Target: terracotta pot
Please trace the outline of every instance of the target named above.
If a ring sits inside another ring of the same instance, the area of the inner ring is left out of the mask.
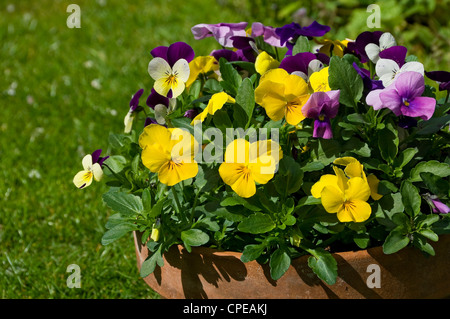
[[[157,267],[153,273],[144,279],[147,284],[164,298],[177,299],[282,299],[322,299],[326,298],[365,299],[405,299],[450,298],[450,235],[443,235],[433,246],[436,252],[435,257],[426,257],[417,249],[409,247],[390,255],[385,255],[380,246],[366,250],[345,252],[333,254],[338,264],[338,277],[335,285],[329,285],[318,279],[307,264],[308,256],[303,256],[294,260],[287,272],[277,281],[271,280],[269,265],[260,265],[256,261],[245,263],[240,261],[241,252],[220,252],[213,249],[202,247],[193,248],[190,254],[181,246],[173,246],[164,256],[164,267]],[[148,255],[147,247],[140,242],[140,235],[134,233],[138,269]],[[369,265],[379,265],[380,289],[366,283],[376,283],[372,280],[376,271]]]

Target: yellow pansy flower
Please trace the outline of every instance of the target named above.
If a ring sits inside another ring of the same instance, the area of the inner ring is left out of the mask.
[[[261,75],[272,69],[275,69],[279,67],[280,63],[280,62],[275,59],[266,52],[264,51],[257,56],[255,63],[255,68],[257,72]]]
[[[313,197],[322,199],[322,204],[327,211],[331,213],[338,213],[338,219],[343,222],[346,221],[354,221],[358,222],[366,220],[370,216],[371,210],[370,205],[366,203],[362,205],[361,201],[366,202],[370,196],[375,200],[379,200],[382,196],[377,193],[379,180],[372,174],[367,178],[362,165],[359,161],[352,157],[343,157],[335,160],[333,168],[335,175],[327,174],[322,176],[319,181],[314,184],[311,189],[311,193]],[[340,209],[336,209],[337,202],[341,204]],[[328,186],[328,189],[324,198],[324,191]],[[335,200],[330,196],[334,194]],[[341,169],[339,166],[345,167]]]
[[[224,183],[228,185],[241,197],[247,198],[253,196],[256,192],[256,183],[265,184],[274,177],[279,161],[283,156],[280,145],[270,140],[259,141],[251,143],[243,139],[237,139],[227,145],[225,152],[225,161],[219,166],[219,173]],[[272,150],[275,150],[274,154]]]
[[[235,103],[235,99],[226,93],[224,92],[220,92],[212,95],[205,109],[192,120],[191,125],[194,125],[196,121],[200,121],[202,122],[206,119],[208,114],[213,115],[214,115],[215,112],[223,107],[225,103]]]
[[[139,138],[139,145],[143,150],[141,155],[142,163],[152,172],[158,174],[158,178],[161,183],[172,186],[184,180],[195,177],[198,172],[198,164],[194,161],[194,157],[198,149],[198,144],[190,133],[179,128],[169,128],[156,124],[150,124],[144,128],[143,132]]]
[[[285,118],[287,123],[292,125],[296,125],[306,118],[300,111],[309,98],[309,89],[304,79],[296,75],[290,74],[283,69],[278,68],[267,71],[261,78],[259,84],[255,91],[255,101],[264,108],[269,118],[274,121],[278,121]]]
[[[309,79],[309,82],[311,87],[314,92],[324,92],[331,91],[328,80],[329,74],[329,67],[325,67],[320,70],[320,71],[312,73]]]
[[[195,80],[197,79],[200,74],[205,74],[219,70],[219,64],[217,60],[216,60],[214,56],[200,56],[193,59],[189,64],[190,74],[188,79],[186,83],[186,87],[190,87]]]

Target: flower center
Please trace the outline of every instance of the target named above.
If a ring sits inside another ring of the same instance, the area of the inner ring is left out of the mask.
[[[318,118],[320,121],[324,121],[325,117],[325,115],[321,114],[320,114]]]
[[[169,74],[165,81],[168,85],[176,84],[177,82],[176,74],[171,74],[170,76]]]
[[[346,201],[342,204],[344,210],[354,209],[355,207],[354,203],[350,200],[348,200]]]
[[[407,99],[403,99],[403,103],[407,108],[410,104],[410,103]]]

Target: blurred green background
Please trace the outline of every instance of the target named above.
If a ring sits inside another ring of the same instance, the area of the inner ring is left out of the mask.
[[[150,49],[182,40],[189,43],[198,55],[207,55],[211,50],[219,48],[214,39],[194,40],[189,28],[200,23],[259,21],[267,25],[280,26],[294,21],[307,25],[314,19],[333,28],[327,37],[336,39],[353,38],[366,29],[368,3],[349,0],[330,2],[315,1],[247,0],[204,0],[126,1],[114,0],[67,1],[57,0],[27,1],[3,0],[0,5],[0,206],[0,298],[159,298],[139,277],[131,235],[105,247],[100,244],[109,211],[102,203],[101,196],[107,189],[103,183],[94,183],[85,190],[77,190],[72,183],[73,176],[80,170],[82,157],[98,148],[108,154],[108,132],[121,132],[131,95],[142,87],[148,95],[152,83],[147,71]],[[417,55],[427,70],[448,69],[450,58],[449,48],[450,28],[447,15],[450,1],[393,1],[378,1],[381,9],[381,29],[393,33],[399,43],[408,47],[410,54]],[[67,5],[77,3],[81,9],[81,29],[71,29],[66,26]],[[71,263],[81,267],[81,289],[69,289],[65,280],[71,274],[65,271]]]

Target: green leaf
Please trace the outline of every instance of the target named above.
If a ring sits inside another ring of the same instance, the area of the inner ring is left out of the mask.
[[[420,175],[422,172],[428,172],[440,177],[446,177],[450,175],[450,165],[446,163],[442,163],[436,160],[432,160],[425,162],[421,162],[418,164],[411,170],[410,175],[409,181],[414,182],[418,182],[422,181],[422,179]]]
[[[291,263],[291,259],[286,251],[282,248],[279,248],[273,252],[270,258],[270,262],[269,263],[270,267],[270,271],[271,277],[273,280],[277,280],[283,276],[284,274],[288,269]]]
[[[120,155],[113,155],[106,159],[104,163],[109,166],[114,173],[118,173],[122,171],[126,165],[128,163],[127,162],[126,158]],[[110,170],[108,169],[104,169],[105,174],[111,174]]]
[[[252,203],[250,199],[246,199],[238,196],[237,195],[233,195],[233,196],[228,197],[221,201],[220,205],[224,207],[241,205],[250,210],[255,212],[263,210],[255,203]]]
[[[370,236],[367,234],[356,234],[353,239],[356,244],[362,249],[366,249],[368,247],[370,240]]]
[[[189,245],[190,246],[200,246],[206,244],[209,240],[209,235],[199,229],[188,229],[190,230],[182,231],[181,234],[181,238],[185,244]]]
[[[157,265],[161,267],[164,265],[164,261],[162,257],[161,250],[161,244],[156,252],[155,252],[144,261],[141,266],[140,275],[143,279],[144,278],[151,274],[155,269]]]
[[[124,236],[124,235],[137,229],[137,228],[136,224],[130,223],[121,223],[106,231],[103,236],[101,240],[102,245],[107,245],[111,243]]]
[[[450,186],[448,181],[446,181],[442,178],[432,173],[428,172],[421,172],[420,176],[427,188],[431,193],[440,197],[447,196],[449,193],[449,188]]]
[[[389,233],[383,245],[383,252],[386,254],[391,254],[396,252],[402,249],[408,245],[410,241],[409,237],[396,230],[394,230]]]
[[[399,155],[394,161],[394,166],[397,167],[402,168],[406,165],[413,159],[415,155],[418,151],[418,149],[414,148],[409,148],[404,150],[399,154]]]
[[[382,158],[388,163],[392,163],[397,155],[398,151],[399,140],[397,131],[391,123],[387,123],[385,128],[379,131],[378,138],[378,144]]]
[[[427,121],[423,121],[417,124],[419,129],[417,132],[418,135],[424,135],[433,134],[437,132],[443,127],[450,123],[450,114],[447,114],[447,115],[440,117],[435,118],[435,117],[432,118]]]
[[[313,255],[308,258],[308,265],[314,272],[317,276],[328,284],[331,285],[335,284],[337,277],[337,263],[334,257],[327,251],[321,248],[314,249],[308,249],[307,251]]]
[[[146,212],[150,212],[152,208],[153,204],[153,199],[151,194],[149,188],[145,188],[142,193],[142,198],[143,210]]]
[[[180,118],[175,118],[170,120],[171,124],[175,127],[188,131],[190,134],[194,136],[194,126],[191,125],[191,121],[192,122],[189,118],[182,117]]]
[[[437,234],[433,231],[431,229],[425,228],[424,229],[420,229],[418,232],[423,236],[435,242],[437,242],[439,238]]]
[[[266,245],[258,244],[251,244],[245,246],[243,252],[241,256],[241,261],[245,263],[250,261],[255,260],[264,252],[265,246]]]
[[[122,192],[108,192],[102,195],[104,203],[114,211],[119,213],[123,216],[130,216],[139,214],[143,212],[143,206],[142,201],[140,197]]]
[[[292,50],[292,55],[296,55],[297,53],[310,52],[310,43],[307,37],[303,36],[300,36],[297,40]]]
[[[165,197],[160,199],[159,199],[157,203],[154,205],[149,213],[149,217],[154,218],[158,217],[162,212],[162,210],[166,199]]]
[[[227,84],[227,88],[231,91],[232,95],[236,95],[238,89],[242,81],[241,77],[237,71],[233,66],[231,63],[227,62],[227,60],[223,58],[220,58],[219,62],[219,66],[221,74],[222,80],[221,85],[224,83],[222,83],[224,80]]]
[[[273,229],[276,225],[269,215],[258,212],[249,216],[241,222],[240,222],[238,226],[238,230],[244,232],[248,233],[255,234],[265,233]]]
[[[240,105],[245,112],[247,116],[247,122],[245,126],[245,129],[247,129],[251,119],[252,119],[253,112],[255,104],[255,96],[252,82],[249,78],[245,78],[239,88],[236,97],[236,103]]]
[[[330,60],[329,67],[329,84],[332,90],[340,90],[340,97],[339,101],[343,104],[350,107],[356,107],[357,103],[360,99],[362,97],[363,89],[364,88],[362,79],[352,65],[345,60],[340,58],[334,55]]]
[[[411,182],[407,181],[403,181],[400,190],[402,196],[402,200],[405,210],[405,211],[408,215],[412,217],[416,216],[420,213],[421,197],[418,190]]]
[[[303,182],[303,176],[304,174],[300,166],[292,157],[288,156],[284,156],[281,160],[279,166],[279,170],[274,180],[274,184],[277,191],[282,195],[288,195],[297,192],[300,188]]]

